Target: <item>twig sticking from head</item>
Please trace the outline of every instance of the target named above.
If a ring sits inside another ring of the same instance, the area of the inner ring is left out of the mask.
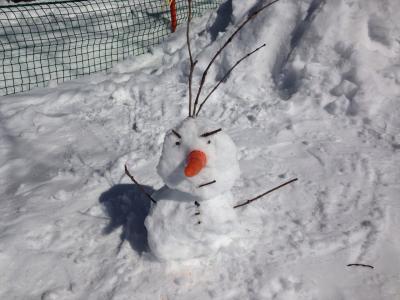
[[[157,203],[156,202],[149,193],[146,192],[144,188],[140,185],[130,173],[128,170],[127,166],[125,164],[125,173],[139,188],[153,203]]]
[[[275,0],[263,6],[249,15],[246,20],[242,22],[239,26],[232,34],[228,39],[216,53],[209,63],[202,75],[199,87],[194,104],[193,115],[197,114],[196,113],[196,110],[199,99],[200,94],[205,81],[205,79],[209,70],[211,66],[214,62],[216,58],[220,55],[224,48],[231,42],[233,38],[250,20],[254,19],[256,15],[265,9],[269,7],[275,3],[279,1],[280,0]]]
[[[214,87],[211,91],[205,98],[200,105],[196,113],[196,116],[198,116],[203,106],[208,99],[219,86],[220,84],[226,80],[229,75],[237,65],[238,65],[244,60],[257,51],[262,48],[266,46],[266,44],[263,44],[251,52],[247,53],[245,56],[240,59],[227,71],[223,77]]]
[[[194,111],[192,115],[192,80],[194,68],[198,60],[194,61],[193,60],[192,54],[191,50],[189,32],[190,34],[190,24],[192,16],[192,9],[191,11],[192,0],[188,0],[188,12],[187,27],[186,34],[187,44],[189,55],[190,62],[189,83],[189,118],[190,116],[194,115]]]
[[[350,264],[347,265],[348,267],[353,266],[367,267],[368,268],[374,269],[375,268],[371,265],[363,264],[355,263]]]
[[[236,205],[232,208],[236,208],[241,207],[247,205],[256,200],[278,189],[293,182],[299,180],[296,178],[294,178],[274,188],[263,193],[259,195],[254,198],[248,200],[243,203]]]

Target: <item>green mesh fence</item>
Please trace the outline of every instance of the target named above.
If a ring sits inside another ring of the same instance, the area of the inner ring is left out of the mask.
[[[148,47],[159,43],[171,32],[172,20],[171,10],[176,10],[176,21],[178,25],[187,20],[187,0],[176,0],[174,7],[170,6],[166,0],[97,0],[95,1],[79,1],[45,2],[15,5],[0,6],[0,95],[11,94],[45,86],[51,81],[60,82],[111,68],[113,64],[129,56],[142,54],[148,51]],[[200,16],[205,10],[217,8],[221,0],[193,0],[193,16]]]

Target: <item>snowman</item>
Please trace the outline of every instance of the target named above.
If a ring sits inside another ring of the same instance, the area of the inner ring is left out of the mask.
[[[142,189],[151,200],[152,204],[149,214],[145,220],[150,250],[159,260],[168,261],[186,260],[194,258],[204,257],[227,248],[233,248],[242,253],[252,249],[252,245],[256,242],[262,231],[262,219],[259,209],[248,206],[244,209],[236,209],[262,197],[268,193],[296,180],[292,180],[243,203],[238,205],[238,199],[234,199],[231,190],[240,173],[236,147],[232,140],[221,126],[210,120],[198,116],[206,101],[237,65],[254,53],[265,46],[265,44],[248,53],[232,66],[201,103],[199,97],[208,71],[215,59],[244,26],[261,11],[279,0],[268,3],[252,13],[245,20],[216,53],[203,73],[194,105],[192,110],[192,94],[191,90],[193,70],[197,62],[193,60],[190,47],[189,36],[189,28],[191,17],[191,0],[188,0],[187,42],[190,61],[189,88],[189,116],[178,125],[167,132],[164,140],[161,157],[157,166],[157,170],[165,185],[153,195],[149,195]],[[124,166],[126,174],[140,187],[138,183]]]
[[[181,260],[205,256],[217,251],[221,248],[228,247],[241,232],[238,228],[239,224],[234,206],[234,199],[230,191],[240,173],[236,148],[231,138],[226,134],[222,128],[212,121],[199,117],[195,118],[190,117],[183,120],[176,128],[169,130],[165,137],[161,156],[157,169],[158,173],[166,185],[153,194],[152,198],[157,202],[152,206],[149,214],[144,223],[147,229],[149,246],[153,254],[161,260]]]
[[[242,255],[252,250],[260,235],[264,233],[262,211],[260,207],[247,205],[276,190],[297,180],[297,178],[292,179],[249,200],[239,202],[235,199],[230,191],[240,174],[236,148],[232,140],[220,126],[214,122],[200,117],[188,117],[177,126],[167,132],[164,140],[162,152],[157,168],[158,173],[165,183],[163,187],[151,195],[147,193],[129,172],[125,164],[125,172],[132,180],[152,202],[149,214],[145,220],[149,247],[154,256],[162,261],[180,261],[209,256],[230,247],[228,252]],[[244,206],[247,208],[238,210]]]

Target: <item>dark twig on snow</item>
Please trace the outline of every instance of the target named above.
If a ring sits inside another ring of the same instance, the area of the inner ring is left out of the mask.
[[[371,265],[363,264],[355,263],[350,264],[347,265],[348,267],[353,266],[367,267],[368,268],[374,269],[375,268]]]
[[[211,91],[205,98],[200,105],[196,113],[196,116],[198,116],[203,106],[208,99],[214,92],[219,86],[219,85],[227,79],[229,75],[237,65],[238,65],[244,60],[257,51],[262,48],[266,46],[266,44],[264,44],[262,45],[251,52],[247,53],[245,56],[240,59],[227,71],[223,77],[214,87]]]
[[[196,211],[194,215],[195,216],[199,217],[201,213],[200,210],[200,203],[197,201],[194,202],[194,203],[196,207]],[[199,225],[201,224],[201,220],[199,218],[198,221],[197,220],[196,224]]]
[[[190,116],[194,115],[194,111],[192,115],[192,80],[194,68],[197,63],[197,61],[198,60],[194,61],[193,60],[190,43],[190,24],[192,16],[192,8],[191,10],[192,1],[188,0],[188,13],[187,28],[186,32],[187,44],[189,55],[190,64],[189,81],[189,88],[188,86],[189,92],[189,118]]]
[[[216,180],[214,180],[200,185],[198,186],[199,188],[212,184],[216,183]]]
[[[153,203],[157,203],[156,202],[149,193],[148,194],[145,190],[135,179],[129,172],[127,167],[125,164],[125,173],[139,188]]]
[[[203,73],[201,78],[200,83],[194,104],[193,115],[197,114],[196,113],[196,110],[199,99],[205,80],[205,79],[210,68],[216,59],[221,53],[226,46],[230,43],[235,35],[251,20],[255,18],[257,14],[280,0],[275,0],[263,6],[249,15],[246,20],[241,23],[228,39],[220,48],[213,57],[207,66]]]
[[[208,132],[201,134],[200,137],[207,137],[211,135],[215,134],[223,130],[221,129],[223,128],[221,128]]]
[[[232,208],[236,208],[241,207],[247,205],[256,200],[278,189],[293,182],[298,180],[299,179],[295,178],[289,181],[282,184],[274,188],[263,193],[259,195],[254,198],[248,200],[243,203],[236,205]]]
[[[181,138],[181,135],[179,133],[172,129],[173,134],[179,138]]]

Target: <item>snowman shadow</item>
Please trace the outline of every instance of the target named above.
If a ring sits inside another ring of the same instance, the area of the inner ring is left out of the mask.
[[[147,231],[144,222],[150,210],[150,201],[141,191],[136,185],[130,184],[119,184],[112,187],[108,190],[102,193],[99,199],[100,204],[102,204],[110,220],[106,227],[103,230],[103,234],[107,235],[113,232],[120,227],[122,227],[122,231],[120,236],[121,240],[117,250],[119,251],[124,242],[128,241],[133,250],[134,250],[140,254],[149,251],[147,236]],[[154,193],[154,188],[144,185],[142,187],[150,194]]]
[[[170,185],[175,186],[175,185],[179,185],[185,178],[182,171],[183,170],[185,165],[185,161],[181,161],[177,167],[168,175],[168,178]]]

